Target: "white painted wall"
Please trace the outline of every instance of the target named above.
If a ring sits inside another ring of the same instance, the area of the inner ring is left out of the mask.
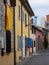
[[[42,17],[41,20],[41,27],[45,28],[45,27],[46,23],[45,25],[46,21],[45,17]]]

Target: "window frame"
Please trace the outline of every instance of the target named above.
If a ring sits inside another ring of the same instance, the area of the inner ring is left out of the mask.
[[[25,13],[25,25],[27,25],[27,15]]]
[[[18,18],[20,21],[20,15],[21,17],[20,12],[20,8],[21,10],[20,5],[18,5]]]
[[[22,22],[25,22],[25,14],[23,10],[22,13]]]

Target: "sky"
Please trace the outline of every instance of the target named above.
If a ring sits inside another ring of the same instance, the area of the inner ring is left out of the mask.
[[[49,14],[49,0],[28,0],[33,11],[34,11],[35,15],[36,16],[37,16],[38,25],[41,23],[39,22],[41,19],[41,17],[44,17]]]

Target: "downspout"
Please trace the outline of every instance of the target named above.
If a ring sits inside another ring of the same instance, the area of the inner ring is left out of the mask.
[[[14,34],[14,65],[16,65],[16,54],[15,43],[15,7],[13,7],[13,22]]]
[[[28,15],[28,37],[30,37],[30,32],[29,25],[30,27],[29,22],[29,13]]]

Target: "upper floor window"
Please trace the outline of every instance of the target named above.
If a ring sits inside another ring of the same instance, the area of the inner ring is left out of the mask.
[[[23,11],[22,12],[22,21],[25,22],[25,15]]]
[[[27,23],[27,15],[25,13],[25,26]]]
[[[36,30],[32,25],[32,34],[36,34]]]
[[[35,46],[35,40],[34,42],[34,48]]]
[[[18,5],[18,17],[20,21],[20,5]]]
[[[10,5],[10,0],[7,0],[8,5]]]
[[[32,27],[32,35],[33,33],[33,25]]]
[[[48,26],[48,31],[49,29],[49,24]]]

